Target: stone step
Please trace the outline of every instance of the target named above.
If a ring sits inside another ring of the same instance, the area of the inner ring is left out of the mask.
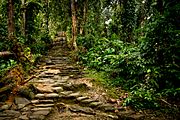
[[[36,108],[32,108],[31,111],[51,111],[52,109],[52,107],[34,107]]]
[[[115,112],[113,111],[118,110],[111,104],[107,104],[109,103],[105,104],[99,105],[97,109],[107,112]]]
[[[32,105],[33,104],[46,103],[54,103],[54,100],[51,99],[47,100],[42,100],[36,99],[38,100],[31,100]]]
[[[96,100],[90,99],[87,99],[79,101],[84,104],[89,104],[93,102],[96,102]]]
[[[53,104],[34,104],[35,107],[53,107],[55,105]]]
[[[41,74],[37,77],[42,78],[51,78],[55,76],[53,75]]]
[[[90,107],[95,108],[103,104],[102,102],[91,102],[89,105]]]
[[[61,87],[53,87],[52,90],[57,93],[61,92],[62,90],[63,92],[63,88]]]
[[[76,98],[77,101],[81,101],[86,99],[90,99],[86,96],[85,97],[84,96]]]
[[[59,96],[59,94],[55,93],[47,93],[41,94],[43,93],[39,93],[35,95],[35,98],[41,99],[50,98],[58,98]]]

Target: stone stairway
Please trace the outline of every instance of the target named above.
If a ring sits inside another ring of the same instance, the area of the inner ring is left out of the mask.
[[[35,95],[33,99],[29,100],[20,96],[15,98],[15,108],[9,108],[5,105],[1,107],[0,116],[0,120],[60,120],[109,120],[130,119],[143,119],[144,117],[143,115],[139,115],[132,111],[127,111],[121,107],[117,107],[113,104],[103,102],[97,99],[92,98],[85,93],[91,88],[83,83],[75,84],[71,81],[76,81],[76,79],[83,77],[83,70],[79,66],[75,65],[72,61],[68,56],[70,52],[67,47],[65,39],[61,39],[58,44],[56,40],[56,45],[51,49],[47,55],[42,58],[41,63],[38,67],[37,74],[38,72],[39,76],[28,83],[33,85],[35,89]]]

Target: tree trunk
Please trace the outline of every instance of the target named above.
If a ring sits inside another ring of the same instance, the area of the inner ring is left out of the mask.
[[[76,11],[76,4],[75,0],[71,0],[71,6],[72,20],[72,41],[71,39],[72,43],[72,49],[76,51],[77,49],[78,51],[77,42],[76,44],[77,34],[77,24]]]
[[[48,29],[49,23],[49,0],[45,0],[46,9],[45,7],[46,11],[45,9],[46,12],[46,16],[45,14],[46,18],[46,33],[48,37],[49,33],[49,27]]]
[[[14,12],[13,7],[14,5],[13,0],[8,0],[8,9],[7,7],[8,11],[8,36],[9,40],[13,40],[14,38],[15,31],[14,18]]]
[[[88,4],[88,0],[85,0],[84,3],[83,14],[83,18],[82,23],[80,28],[80,32],[81,36],[82,34],[86,34],[85,33],[84,29],[87,17],[87,9],[88,5],[86,4]]]
[[[13,44],[12,50],[15,55],[15,57],[19,63],[26,64],[29,62],[29,61],[25,55],[24,54],[23,48],[22,46],[17,40],[15,36],[15,28],[14,13],[14,5],[13,0],[8,0],[8,6],[7,10],[9,11],[7,11],[8,15],[8,23],[7,21],[8,25],[8,38]]]
[[[22,33],[25,37],[26,35],[26,7],[25,6],[26,0],[22,0]]]

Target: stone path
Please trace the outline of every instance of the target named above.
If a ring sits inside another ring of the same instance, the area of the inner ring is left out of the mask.
[[[11,107],[11,108],[7,105],[2,106],[0,110],[0,120],[60,120],[108,120],[131,119],[143,119],[144,117],[143,115],[137,114],[133,111],[127,111],[121,107],[117,107],[113,104],[108,103],[100,100],[98,98],[94,99],[87,95],[88,91],[90,91],[91,87],[84,83],[75,84],[74,80],[75,81],[83,76],[83,72],[81,68],[74,64],[68,56],[70,52],[67,48],[66,44],[64,39],[60,39],[60,44],[56,45],[49,51],[48,55],[41,59],[41,63],[38,67],[37,73],[39,73],[38,77],[30,81],[29,84],[33,84],[36,92],[34,97],[31,101],[21,96],[15,98],[15,108]]]

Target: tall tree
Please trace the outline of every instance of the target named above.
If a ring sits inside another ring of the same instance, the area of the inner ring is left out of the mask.
[[[49,23],[49,0],[45,0],[45,12],[46,16],[45,14],[46,24],[46,33],[48,37],[49,31],[49,27],[48,29]]]
[[[22,33],[25,37],[26,29],[25,25],[26,27],[26,5],[25,7],[26,0],[22,0]]]
[[[78,49],[76,41],[77,37],[77,23],[76,10],[77,9],[76,5],[76,1],[75,0],[71,0],[71,6],[72,20],[72,41],[71,39],[72,45],[72,49],[74,49],[76,51]]]
[[[15,28],[14,17],[14,4],[13,0],[8,0],[8,36],[9,40],[13,40],[15,32]]]
[[[80,34],[85,34],[85,30],[84,27],[86,23],[87,19],[87,14],[88,4],[88,0],[84,0],[83,5],[83,13],[82,22],[79,24],[81,24],[80,27],[80,32],[79,30]]]

